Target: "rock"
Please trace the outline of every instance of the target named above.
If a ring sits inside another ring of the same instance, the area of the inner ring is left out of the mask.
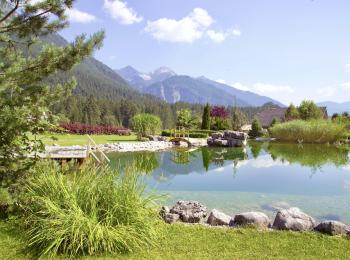
[[[246,146],[247,144],[247,140],[232,139],[228,139],[227,142],[227,146],[230,147],[239,147]]]
[[[203,205],[200,203],[196,201],[178,201],[174,206],[174,207],[170,209],[170,213],[176,214],[180,215],[180,219],[184,222],[191,223],[198,223],[204,219],[207,215],[207,208]]]
[[[226,140],[221,139],[217,139],[209,138],[207,141],[208,145],[212,146],[223,147],[227,146],[228,141]]]
[[[261,212],[245,212],[247,213],[242,213],[235,215],[234,219],[231,221],[230,226],[254,227],[259,228],[268,228],[270,224],[270,220],[267,215]]]
[[[211,138],[216,139],[222,139],[224,136],[224,134],[220,132],[216,133],[212,133],[211,135]]]
[[[231,217],[215,209],[213,209],[210,214],[207,221],[208,224],[213,226],[224,225],[229,225],[230,221],[231,221]]]
[[[246,140],[248,136],[246,133],[237,131],[225,131],[224,134],[223,138],[227,140],[229,139]]]
[[[172,224],[176,222],[180,219],[180,216],[178,214],[170,213],[166,213],[164,217],[164,221],[169,224]]]
[[[162,207],[159,212],[160,216],[164,218],[167,213],[170,213],[170,211],[169,207],[165,206],[162,206]]]
[[[314,230],[319,232],[324,233],[331,235],[342,235],[347,233],[347,226],[343,223],[339,221],[336,221],[333,220],[329,221],[324,221],[318,224],[314,229]]]
[[[281,230],[306,231],[308,231],[313,229],[315,225],[315,220],[311,217],[305,213],[300,210],[299,208],[293,207],[294,208],[285,209],[281,209],[278,211],[273,224],[273,228]]]

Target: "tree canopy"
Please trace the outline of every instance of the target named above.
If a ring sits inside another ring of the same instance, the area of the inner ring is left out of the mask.
[[[41,43],[41,38],[47,35],[55,33],[69,25],[64,11],[73,7],[74,0],[46,0],[40,1],[14,0],[8,1],[0,0],[0,133],[0,173],[7,173],[20,172],[28,166],[28,155],[35,153],[43,147],[42,142],[30,137],[53,127],[55,123],[55,118],[48,109],[50,105],[60,100],[62,96],[67,96],[77,83],[72,79],[65,83],[52,86],[45,84],[45,78],[60,71],[67,71],[88,56],[97,48],[101,47],[104,33],[99,32],[89,37],[85,35],[77,36],[73,42],[63,47],[59,47],[49,44],[45,45]]]

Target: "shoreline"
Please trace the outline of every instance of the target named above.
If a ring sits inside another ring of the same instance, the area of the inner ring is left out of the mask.
[[[99,144],[95,147],[91,147],[92,151],[97,149],[101,150],[106,153],[117,152],[129,152],[148,151],[152,152],[156,151],[160,151],[174,148],[179,147],[188,147],[186,143],[178,145],[168,141],[150,141],[142,142],[119,142],[113,143]],[[74,145],[70,146],[50,145],[46,145],[44,150],[48,153],[60,150],[67,151],[79,151],[88,149],[88,145]],[[194,139],[192,143],[193,147],[202,147],[207,146],[207,139]]]

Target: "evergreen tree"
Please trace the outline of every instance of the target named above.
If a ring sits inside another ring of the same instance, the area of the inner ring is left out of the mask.
[[[258,118],[255,118],[252,123],[252,128],[249,132],[249,136],[252,137],[261,137],[263,135],[263,131],[261,125],[261,124]]]
[[[51,128],[55,123],[55,119],[51,114],[49,108],[51,104],[59,101],[63,96],[67,96],[76,84],[75,80],[71,80],[65,84],[51,88],[44,83],[47,77],[59,71],[67,71],[88,56],[97,48],[101,46],[104,33],[98,33],[87,39],[85,35],[78,36],[73,43],[60,47],[49,45],[44,46],[40,42],[40,37],[57,32],[68,25],[67,18],[64,13],[67,8],[72,8],[74,0],[46,0],[40,1],[14,0],[8,1],[0,0],[0,55],[1,59],[0,66],[0,174],[5,172],[15,177],[14,173],[23,172],[34,160],[27,160],[29,153],[34,153],[43,148],[43,144],[39,141],[30,137]],[[5,176],[1,174],[0,179]]]
[[[295,107],[293,103],[291,103],[287,109],[286,111],[285,118],[288,121],[298,119],[300,117],[298,109]]]
[[[232,113],[232,129],[238,131],[240,130],[243,125],[247,122],[247,119],[245,115],[238,107],[234,107]]]
[[[274,117],[271,122],[270,124],[270,128],[277,124],[278,122],[279,124],[279,120],[275,117]]]
[[[202,120],[202,124],[201,128],[205,130],[210,130],[210,105],[207,103],[203,110]]]

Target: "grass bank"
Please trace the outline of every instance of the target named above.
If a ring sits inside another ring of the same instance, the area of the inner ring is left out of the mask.
[[[104,259],[116,259],[116,257],[124,259],[231,259],[271,259],[275,258],[282,259],[349,259],[350,240],[344,237],[334,237],[313,233],[299,233],[280,231],[259,231],[251,229],[243,229],[231,230],[211,228],[201,226],[167,225],[164,224],[165,232],[163,238],[159,240],[158,246],[146,251],[138,252],[126,255],[111,255],[100,257]],[[8,259],[27,259],[31,257],[25,250],[25,241],[22,240],[21,232],[10,222],[0,222],[0,257]],[[97,259],[97,257],[91,257],[90,259]]]
[[[63,146],[80,145],[85,145],[88,143],[88,139],[86,135],[64,134],[48,134],[44,135],[39,135],[37,138],[41,139],[46,145],[51,145],[55,144]],[[137,141],[137,136],[135,135],[124,136],[114,135],[90,135],[97,144],[102,144],[118,142],[133,141]],[[52,139],[53,136],[56,140]]]
[[[327,120],[313,120],[309,121],[299,120],[295,120],[287,122],[278,124],[269,129],[271,137],[277,138],[280,141],[292,142],[313,143],[333,143],[340,140],[344,138],[346,134],[346,130],[344,125],[340,124]]]

